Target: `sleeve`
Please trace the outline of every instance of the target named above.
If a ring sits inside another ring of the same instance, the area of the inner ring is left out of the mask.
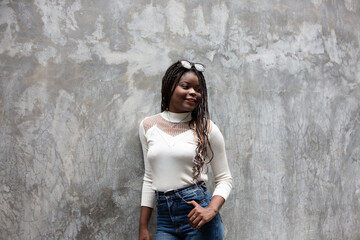
[[[149,163],[147,159],[148,146],[147,141],[145,134],[145,130],[143,126],[143,120],[140,124],[139,129],[139,135],[142,147],[144,164],[145,170],[143,180],[142,191],[141,202],[141,206],[146,206],[152,208],[154,208],[155,200],[155,194],[153,189],[152,188],[152,177],[151,168]]]
[[[225,149],[225,145],[224,141],[223,136],[218,127],[210,120],[211,131],[209,135],[209,140],[211,147],[213,151],[213,158],[210,162],[211,167],[214,174],[215,180],[215,188],[212,196],[218,195],[222,197],[226,200],[231,192],[232,186],[232,177],[229,168]]]

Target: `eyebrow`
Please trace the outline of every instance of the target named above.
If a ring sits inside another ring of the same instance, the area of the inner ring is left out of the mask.
[[[191,85],[191,83],[187,82],[189,81],[183,80],[178,83],[180,84],[181,83],[185,83]],[[198,85],[194,85],[196,86],[200,86],[200,84],[196,84]]]

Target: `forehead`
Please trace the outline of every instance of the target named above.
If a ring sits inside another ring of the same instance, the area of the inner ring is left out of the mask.
[[[193,85],[199,85],[199,82],[198,78],[195,73],[194,73],[190,71],[185,73],[184,73],[180,79],[179,83],[185,82]]]

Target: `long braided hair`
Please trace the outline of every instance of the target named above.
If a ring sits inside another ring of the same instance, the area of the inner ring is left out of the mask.
[[[193,72],[197,76],[199,83],[201,96],[201,100],[191,114],[192,118],[189,124],[194,128],[194,136],[197,142],[197,146],[193,160],[193,178],[196,179],[200,176],[204,166],[206,162],[206,157],[209,155],[208,152],[209,149],[211,153],[210,162],[213,157],[213,152],[210,143],[208,139],[208,135],[210,127],[210,123],[208,109],[207,95],[207,91],[206,82],[203,73],[199,71],[193,66],[189,69],[183,67],[179,60],[170,66],[167,70],[165,74],[162,79],[162,87],[161,92],[162,96],[161,105],[161,111],[169,110],[170,101],[175,89],[179,82],[181,77],[187,72]]]

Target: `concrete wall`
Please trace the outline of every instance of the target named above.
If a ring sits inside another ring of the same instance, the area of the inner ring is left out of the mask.
[[[159,112],[161,78],[168,65],[181,58],[202,62],[207,66],[205,74],[209,86],[210,110],[212,118],[221,129],[226,140],[228,157],[234,179],[234,190],[222,210],[227,239],[360,239],[360,47],[360,2],[356,0],[316,0],[210,1],[110,0],[106,1],[64,0],[1,0],[0,8],[0,239],[137,239],[140,197],[143,169],[142,155],[137,132],[139,121],[146,116]]]

